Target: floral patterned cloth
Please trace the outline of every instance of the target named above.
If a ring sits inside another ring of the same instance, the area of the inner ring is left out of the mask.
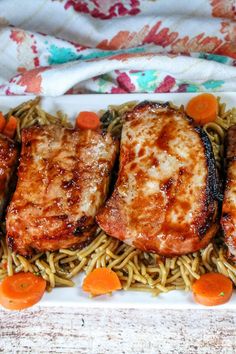
[[[69,0],[65,1],[35,0],[0,0],[0,95],[23,94],[58,95],[69,93],[179,92],[216,91],[235,91],[236,85],[236,0],[156,0],[122,0]]]

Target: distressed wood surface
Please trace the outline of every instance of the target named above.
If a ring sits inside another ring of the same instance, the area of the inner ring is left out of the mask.
[[[57,353],[108,354],[112,353],[153,354],[163,353],[174,354],[190,354],[194,353],[201,354],[236,354],[236,311],[186,310],[148,310],[126,309],[102,309],[58,308],[43,308],[37,307],[20,312],[12,312],[0,311],[0,353]]]

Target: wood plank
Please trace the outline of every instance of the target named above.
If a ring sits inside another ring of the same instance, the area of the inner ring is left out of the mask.
[[[161,353],[172,354],[176,353],[190,354],[194,353],[201,354],[234,354],[236,350],[236,311],[186,310],[148,310],[126,309],[102,309],[58,308],[44,308],[37,307],[19,312],[0,311],[0,353],[57,353],[108,354],[113,353],[130,354],[140,353],[156,354]]]

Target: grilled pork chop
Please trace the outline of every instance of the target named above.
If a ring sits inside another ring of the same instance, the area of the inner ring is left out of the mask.
[[[16,143],[7,137],[1,134],[0,135],[0,217],[1,217],[8,198],[9,186],[10,180],[13,173],[14,172],[17,161],[18,152],[17,148]]]
[[[114,163],[118,147],[117,143],[113,139],[110,134],[104,134],[90,130],[82,131],[51,125],[52,126],[32,127],[22,131],[22,146],[17,187],[8,210],[6,223],[8,244],[15,252],[24,255],[30,255],[33,249],[40,251],[55,250],[76,246],[84,245],[94,233],[96,227],[94,220],[95,215],[106,197],[107,193],[110,173]]]
[[[182,112],[174,110],[166,104],[162,105],[150,102],[143,102],[126,115],[121,138],[120,163],[118,179],[113,194],[98,214],[96,218],[99,225],[106,233],[125,242],[137,248],[167,256],[180,255],[195,251],[206,246],[215,234],[218,228],[216,221],[218,208],[217,193],[217,179],[215,162],[210,141],[207,136],[201,128],[193,126],[191,121]]]
[[[225,243],[227,244],[229,251],[229,257],[236,261],[236,125],[229,128],[226,138],[226,147],[227,145],[226,154],[226,161],[227,171],[225,189],[222,210],[221,224],[222,226],[225,238]]]

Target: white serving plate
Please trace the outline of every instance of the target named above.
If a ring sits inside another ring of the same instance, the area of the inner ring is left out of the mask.
[[[83,277],[80,276],[75,279],[76,286],[72,288],[56,288],[50,293],[46,293],[40,303],[40,306],[65,306],[111,308],[129,308],[184,309],[198,309],[202,308],[206,309],[206,307],[197,304],[193,301],[191,292],[179,291],[174,291],[154,297],[150,293],[131,291],[120,291],[114,292],[112,296],[105,295],[90,299],[89,295],[81,290],[81,282]],[[162,101],[171,101],[177,105],[184,104],[192,97],[198,93],[174,93],[172,94],[100,94],[78,95],[68,95],[57,97],[46,97],[42,98],[41,105],[45,110],[51,113],[61,110],[65,112],[73,122],[77,113],[82,110],[97,111],[101,109],[106,109],[109,104],[121,104],[128,101],[134,100],[141,101],[145,100]],[[0,111],[6,112],[11,108],[34,97],[35,96],[0,96]],[[227,107],[236,106],[236,93],[232,92],[224,93],[220,93],[214,92],[215,95],[222,97],[222,102],[227,103]],[[236,291],[234,291],[231,301],[223,305],[210,308],[227,309],[236,309]]]

